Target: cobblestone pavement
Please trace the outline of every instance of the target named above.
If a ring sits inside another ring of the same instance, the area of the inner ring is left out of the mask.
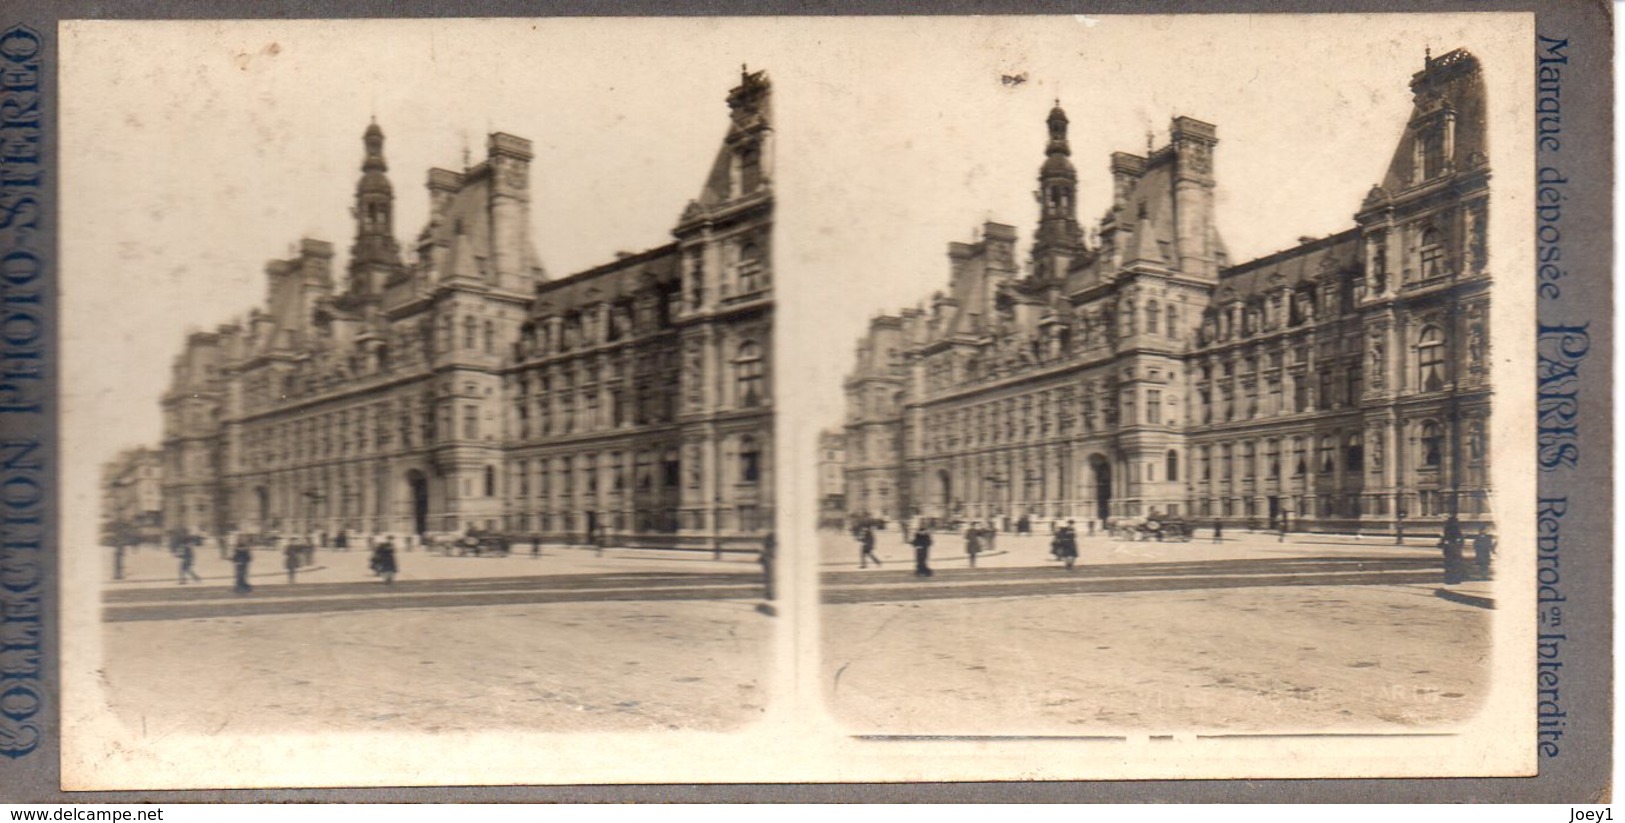
[[[463,731],[485,729],[544,731],[726,730],[748,723],[763,714],[774,619],[757,612],[762,592],[759,568],[750,556],[664,555],[648,552],[551,549],[541,557],[464,558],[402,553],[402,575],[389,587],[366,572],[366,552],[322,552],[289,583],[277,553],[257,552],[252,593],[232,592],[230,564],[200,552],[197,565],[204,583],[178,584],[178,563],[165,551],[147,548],[126,557],[126,580],[104,584],[102,694],[115,714],[143,735],[236,731]]]
[[[1048,557],[1048,537],[1000,536],[996,551],[969,568],[957,535],[938,536],[931,579],[913,577],[912,559],[896,533],[879,542],[885,566],[858,571],[855,544],[847,535],[827,532],[822,539],[824,690],[834,715],[856,733],[918,735],[1323,732],[1408,732],[1443,729],[1474,714],[1487,688],[1490,610],[1436,596],[1442,582],[1438,556],[1427,546],[1315,536],[1280,543],[1275,536],[1242,534],[1221,543],[1121,543],[1100,537],[1083,540],[1081,567],[1068,572]]]

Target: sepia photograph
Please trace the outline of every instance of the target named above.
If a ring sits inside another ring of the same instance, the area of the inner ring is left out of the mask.
[[[65,249],[66,350],[76,369],[65,394],[75,456],[100,463],[97,498],[74,501],[98,526],[72,553],[96,574],[81,584],[100,596],[99,660],[89,696],[132,736],[496,730],[563,732],[729,731],[759,721],[766,705],[773,619],[773,80],[732,56],[690,63],[680,84],[650,66],[553,74],[551,62],[509,63],[490,47],[563,50],[587,62],[590,46],[493,20],[472,25],[162,24],[65,24],[65,217],[74,242]]]
[[[1022,58],[886,105],[893,131],[854,139],[847,178],[887,180],[822,225],[831,272],[858,270],[864,298],[823,305],[824,325],[856,342],[823,373],[816,461],[823,689],[834,717],[857,735],[947,737],[1454,733],[1484,718],[1508,654],[1504,608],[1526,580],[1507,535],[1529,535],[1523,500],[1509,500],[1497,478],[1533,470],[1525,404],[1503,384],[1510,368],[1528,368],[1525,174],[1517,139],[1531,124],[1522,90],[1528,41],[1456,16],[1345,18],[1104,18],[1088,28],[1005,26]],[[907,84],[907,71],[876,70],[871,82]]]
[[[1399,14],[82,21],[61,22],[63,785],[69,790],[359,786],[1485,776],[1534,774],[1536,684],[1532,14]]]

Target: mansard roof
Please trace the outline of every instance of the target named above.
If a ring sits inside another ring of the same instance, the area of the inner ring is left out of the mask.
[[[1231,268],[1220,274],[1219,294],[1232,293],[1241,301],[1265,294],[1277,288],[1291,287],[1320,281],[1324,277],[1359,268],[1361,264],[1360,237],[1358,229],[1352,228],[1332,235],[1307,241],[1301,244]]]
[[[680,259],[677,244],[671,243],[636,254],[625,255],[615,261],[576,273],[564,278],[539,284],[531,312],[532,317],[539,318],[561,314],[600,302],[611,302],[632,296],[649,287],[670,288],[680,282]]]
[[[1487,102],[1483,77],[1478,59],[1464,49],[1457,49],[1437,58],[1426,57],[1424,69],[1412,76],[1413,108],[1407,126],[1396,147],[1381,186],[1391,195],[1412,186],[1417,143],[1421,133],[1415,127],[1434,117],[1448,113],[1455,118],[1454,139],[1451,155],[1457,168],[1467,167],[1475,158],[1487,158],[1488,151],[1486,122]]]

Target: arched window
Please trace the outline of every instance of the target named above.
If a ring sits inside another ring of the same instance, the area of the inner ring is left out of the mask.
[[[1352,473],[1362,471],[1364,467],[1363,452],[1363,441],[1360,433],[1350,433],[1345,440],[1345,468]]]
[[[1274,438],[1266,440],[1266,478],[1271,479],[1278,479],[1280,475],[1280,441]]]
[[[759,482],[760,472],[760,450],[757,440],[752,436],[741,437],[739,455],[740,483],[753,484]]]
[[[1441,234],[1437,229],[1429,228],[1423,231],[1420,241],[1420,276],[1424,279],[1440,276],[1445,273],[1445,252]]]
[[[1135,308],[1132,301],[1126,301],[1121,316],[1121,326],[1120,333],[1125,337],[1134,335],[1134,326]]]
[[[679,453],[675,448],[669,448],[664,451],[662,461],[663,483],[666,488],[674,489],[679,486],[681,473]]]
[[[1334,438],[1330,435],[1321,435],[1319,442],[1319,472],[1324,473],[1332,473],[1335,469],[1335,445]]]
[[[740,245],[737,271],[740,294],[748,294],[765,288],[765,269],[762,252],[754,240],[746,240]]]
[[[464,324],[464,340],[463,344],[464,348],[471,351],[475,349],[477,345],[477,321],[471,316],[465,317]]]
[[[495,496],[496,490],[496,473],[494,467],[490,466],[486,466],[484,470],[484,495],[487,497]]]
[[[1294,472],[1294,476],[1303,476],[1306,472],[1307,468],[1306,449],[1307,445],[1306,438],[1300,436],[1293,438]]]
[[[492,321],[486,320],[483,327],[484,349],[486,354],[494,353],[495,347],[495,328]]]
[[[1145,326],[1145,332],[1149,334],[1157,333],[1160,313],[1160,309],[1159,305],[1155,299],[1147,302],[1145,310],[1146,317]]]
[[[1177,309],[1174,305],[1170,304],[1166,310],[1166,322],[1165,326],[1167,336],[1172,339],[1178,339],[1179,335],[1177,322],[1178,318]]]
[[[1419,372],[1419,386],[1425,391],[1437,391],[1442,389],[1445,379],[1445,355],[1444,336],[1442,330],[1436,326],[1428,326],[1423,329],[1418,339],[1417,348],[1417,360]]]
[[[1243,443],[1242,462],[1242,475],[1244,479],[1251,480],[1255,478],[1256,451],[1256,446],[1253,440],[1248,440]]]
[[[1442,435],[1439,425],[1430,419],[1421,424],[1419,443],[1421,451],[1421,466],[1429,468],[1437,468],[1441,465]]]
[[[740,344],[734,363],[736,378],[738,403],[740,407],[755,407],[761,405],[765,398],[763,386],[763,364],[760,346],[753,341],[746,341]]]
[[[1179,477],[1179,461],[1177,452],[1173,450],[1169,450],[1166,454],[1165,461],[1165,479],[1169,481],[1178,481]]]

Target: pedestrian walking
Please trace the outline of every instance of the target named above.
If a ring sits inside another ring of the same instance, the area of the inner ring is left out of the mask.
[[[860,555],[860,569],[866,568],[868,561],[873,561],[878,568],[882,565],[881,560],[874,554],[875,540],[873,529],[866,525],[859,531]]]
[[[234,551],[231,559],[234,567],[234,592],[243,593],[252,591],[252,587],[248,581],[248,571],[252,558],[251,550],[245,545],[240,543]]]
[[[1479,580],[1490,580],[1490,571],[1491,557],[1494,551],[1495,538],[1487,532],[1487,525],[1480,525],[1479,531],[1473,540],[1474,560],[1477,567]]]
[[[201,577],[194,571],[193,567],[195,560],[195,549],[189,540],[181,545],[180,552],[179,583],[184,585],[188,582],[188,578],[197,582],[201,582]]]
[[[977,556],[981,549],[981,536],[978,528],[974,523],[966,529],[965,542],[965,546],[970,568],[975,568]]]
[[[1444,563],[1444,582],[1448,585],[1460,583],[1465,579],[1463,548],[1463,538],[1458,521],[1452,516],[1446,520],[1438,545],[1442,552]]]
[[[1279,515],[1278,526],[1279,533],[1278,542],[1284,543],[1285,538],[1288,532],[1289,523],[1287,514],[1283,512]]]
[[[915,574],[919,577],[931,577],[934,573],[929,567],[929,555],[932,544],[932,538],[928,529],[922,527],[916,533],[911,542],[915,550],[916,567]]]
[[[285,558],[284,564],[289,584],[296,583],[296,573],[299,566],[303,547],[291,541],[284,549]]]
[[[541,553],[541,542],[539,534],[533,534],[531,541],[531,554],[532,558],[538,558]]]
[[[1222,542],[1222,525],[1220,520],[1216,518],[1213,522],[1213,543],[1218,543]]]
[[[1068,525],[1059,531],[1056,538],[1059,542],[1058,550],[1058,556],[1064,563],[1066,569],[1070,571],[1074,569],[1078,554],[1077,536],[1071,520]]]
[[[392,585],[394,578],[398,571],[395,549],[392,542],[387,537],[374,551],[370,564],[374,573],[383,578],[384,585]]]
[[[341,529],[335,539],[335,549],[342,552],[348,552],[348,548],[349,540],[347,530]]]
[[[759,561],[762,568],[765,600],[772,601],[776,598],[775,578],[776,544],[775,534],[770,531],[765,535],[759,554]]]

